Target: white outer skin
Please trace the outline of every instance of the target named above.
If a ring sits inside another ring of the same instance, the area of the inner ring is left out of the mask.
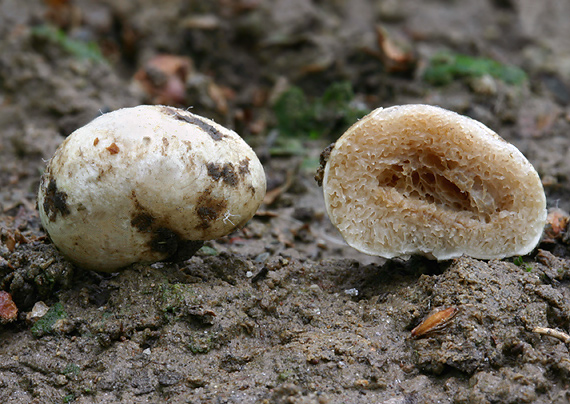
[[[167,229],[183,240],[206,240],[219,238],[244,225],[254,214],[265,195],[266,185],[264,170],[255,153],[236,133],[212,121],[175,108],[159,106],[140,106],[118,110],[102,115],[73,133],[62,143],[49,163],[43,176],[38,197],[39,212],[43,227],[59,250],[72,261],[87,269],[110,272],[136,262],[154,262],[166,259],[171,255],[149,247],[156,238],[158,229]],[[68,213],[53,207],[53,191],[47,199],[49,183],[55,181],[59,195],[66,194],[65,203]],[[215,130],[215,136],[222,135],[218,141],[207,132],[208,125]],[[200,122],[202,127],[184,120]],[[117,146],[118,152],[113,154],[113,143]]]
[[[538,244],[546,219],[546,200],[539,176],[522,153],[480,122],[441,108],[425,105],[407,105],[377,109],[353,125],[334,145],[324,169],[323,188],[326,209],[332,222],[350,246],[364,253],[389,258],[399,257],[406,258],[413,254],[444,260],[466,255],[481,259],[490,259],[527,254]],[[437,154],[444,161],[458,161],[458,165],[443,170],[441,176],[456,184],[482,207],[494,206],[488,223],[480,219],[485,216],[469,211],[446,209],[422,199],[411,198],[388,186],[380,187],[378,178],[390,178],[390,166],[410,167],[403,163],[412,154],[408,149],[401,157],[392,145],[405,143],[410,132],[412,137],[419,133],[423,138],[410,149],[420,156],[430,147],[437,152],[441,142],[451,145],[453,150],[442,147]],[[494,207],[500,205],[485,186],[498,187],[493,192],[501,198],[510,194],[514,201],[512,210],[494,211]],[[483,179],[483,190],[475,190],[472,186],[475,175]]]

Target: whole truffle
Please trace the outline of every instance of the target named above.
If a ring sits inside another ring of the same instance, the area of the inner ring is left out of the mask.
[[[330,218],[349,245],[364,253],[390,258],[419,254],[440,260],[450,259],[465,254],[475,258],[488,259],[527,254],[535,247],[541,237],[546,217],[546,199],[540,179],[536,171],[519,150],[482,124],[470,118],[436,107],[424,105],[406,105],[375,110],[352,126],[334,145],[328,157],[324,155],[322,181],[326,207]]]
[[[183,110],[164,106],[138,106],[104,114],[73,133],[63,142],[49,162],[41,180],[38,198],[38,205],[42,225],[58,249],[72,261],[85,268],[102,271],[113,271],[136,262],[177,261],[189,258],[201,245],[204,240],[219,238],[244,225],[254,214],[264,197],[266,186],[263,168],[253,150],[234,132],[212,121]]]

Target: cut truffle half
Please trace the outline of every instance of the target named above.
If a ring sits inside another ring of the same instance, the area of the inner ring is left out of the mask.
[[[481,260],[528,254],[540,240],[547,214],[545,194],[537,172],[521,152],[478,121],[438,107],[423,105],[406,105],[377,109],[353,125],[335,144],[323,162],[322,183],[326,208],[331,221],[349,245],[364,253],[390,258],[419,254],[440,260],[455,258],[464,254]]]
[[[49,162],[41,180],[38,198],[39,213],[43,226],[58,249],[71,260],[84,268],[102,271],[114,271],[135,262],[180,261],[188,258],[207,240],[219,238],[245,225],[258,208],[265,194],[266,187],[264,170],[254,151],[234,132],[208,119],[177,108],[161,106],[138,106],[104,114],[73,133],[63,142]]]

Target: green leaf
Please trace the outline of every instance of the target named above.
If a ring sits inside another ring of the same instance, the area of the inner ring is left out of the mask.
[[[54,44],[58,46],[68,53],[80,59],[86,59],[104,63],[105,59],[101,52],[97,43],[81,41],[69,38],[67,34],[62,30],[49,25],[44,24],[38,26],[32,27],[31,32],[32,36],[36,38],[41,39]]]
[[[477,58],[466,55],[444,52],[436,55],[431,59],[428,67],[425,71],[423,76],[424,80],[433,85],[446,85],[457,79],[479,77],[485,75],[489,75],[508,84],[515,85],[523,83],[527,78],[526,73],[521,69],[512,65],[506,65],[489,58]]]

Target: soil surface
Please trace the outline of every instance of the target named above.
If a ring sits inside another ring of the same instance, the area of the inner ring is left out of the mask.
[[[379,0],[218,0],[214,1],[86,0],[1,0],[0,13],[0,289],[10,293],[19,313],[0,325],[0,401],[6,403],[546,403],[570,403],[570,247],[565,225],[554,221],[543,241],[531,255],[487,262],[465,257],[440,263],[421,258],[389,261],[361,254],[346,245],[327,219],[321,191],[313,179],[321,150],[338,137],[359,111],[406,103],[435,104],[478,119],[518,147],[536,167],[542,179],[550,207],[570,210],[570,24],[570,3],[558,0],[411,1]],[[136,264],[114,275],[85,271],[64,259],[42,231],[35,205],[37,187],[45,164],[65,137],[103,112],[148,102],[186,107],[236,130],[256,150],[266,169],[269,195],[255,217],[241,231],[207,244],[193,258],[181,264]],[[486,72],[462,70],[430,82],[427,73],[440,53],[469,56],[473,65],[492,58],[497,69]],[[444,309],[451,315],[438,331],[414,338],[410,332],[429,314]],[[333,109],[325,96],[339,82],[348,91],[342,108]],[[282,110],[283,94],[295,95],[306,111]],[[523,80],[504,78],[498,65],[522,68]]]

